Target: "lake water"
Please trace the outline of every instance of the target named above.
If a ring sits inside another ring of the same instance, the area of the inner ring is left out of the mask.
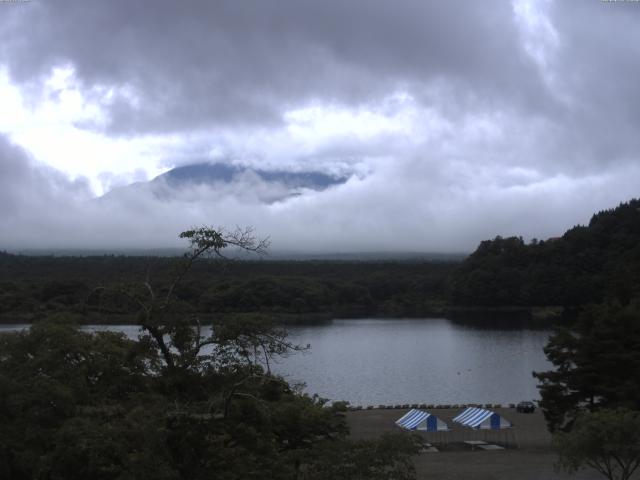
[[[300,345],[311,344],[311,351],[294,355],[280,361],[273,369],[292,382],[305,382],[308,393],[315,393],[332,400],[347,400],[356,405],[423,403],[431,404],[478,403],[514,403],[521,400],[539,398],[532,372],[551,368],[542,351],[551,331],[516,328],[477,326],[441,319],[348,319],[319,325],[290,327],[289,331],[293,340]],[[137,336],[138,326],[88,326],[90,330],[112,329],[122,331],[132,338]],[[0,325],[0,331],[25,327],[20,325]]]

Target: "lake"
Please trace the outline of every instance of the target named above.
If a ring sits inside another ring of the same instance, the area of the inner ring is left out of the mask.
[[[284,358],[272,369],[292,382],[305,382],[307,391],[332,400],[347,400],[356,405],[401,404],[509,403],[540,398],[531,371],[550,369],[542,350],[551,331],[523,327],[505,328],[504,324],[493,326],[462,323],[440,318],[426,319],[346,319],[310,326],[296,326],[288,328],[292,339],[300,345],[311,344],[311,351]],[[138,326],[94,326],[82,327],[91,330],[109,329],[122,331],[132,338],[137,336]],[[26,327],[23,325],[1,325],[0,331],[13,330]]]

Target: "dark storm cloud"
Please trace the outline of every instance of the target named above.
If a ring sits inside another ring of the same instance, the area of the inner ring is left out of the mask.
[[[108,102],[112,129],[122,132],[179,130],[214,125],[251,124],[280,121],[282,110],[315,100],[353,104],[367,103],[396,89],[405,89],[429,102],[428,93],[433,85],[466,92],[449,98],[449,108],[467,108],[469,104],[497,105],[514,102],[535,110],[547,105],[548,99],[532,64],[523,61],[509,3],[502,1],[481,2],[367,1],[247,1],[198,2],[62,1],[33,2],[14,9],[3,39],[5,59],[13,79],[20,82],[38,81],[57,65],[72,65],[88,91],[98,95],[113,87],[115,92]]]
[[[45,90],[41,86],[54,67],[71,66],[84,97],[102,104],[106,116],[79,126],[126,138],[149,133],[179,137],[167,150],[162,167],[211,159],[294,169],[319,169],[351,177],[347,183],[323,192],[311,192],[266,206],[260,199],[278,194],[251,177],[220,189],[198,188],[160,201],[143,188],[99,202],[90,201],[85,181],[71,182],[4,140],[0,145],[0,246],[170,246],[179,231],[196,224],[251,225],[272,238],[275,249],[470,251],[480,240],[499,234],[541,238],[558,235],[574,224],[587,222],[592,213],[640,194],[640,94],[640,4],[631,2],[381,1],[225,1],[213,2],[33,1],[0,9],[0,58],[14,83],[21,86],[27,101],[36,104]],[[120,185],[125,177],[112,176],[102,174],[108,185]]]
[[[500,234],[544,238],[561,234],[564,229],[578,222],[587,222],[592,212],[604,206],[615,205],[619,196],[628,196],[636,189],[640,178],[640,167],[617,169],[604,176],[539,178],[527,171],[504,169],[501,165],[471,167],[463,162],[444,164],[419,158],[410,158],[401,163],[379,159],[374,161],[374,172],[365,178],[351,177],[347,183],[322,192],[306,191],[299,196],[271,204],[264,204],[264,197],[282,193],[252,176],[238,178],[233,185],[195,188],[176,192],[169,198],[158,199],[146,185],[119,193],[115,191],[104,199],[91,199],[88,187],[82,180],[71,182],[64,175],[38,163],[0,136],[0,249],[19,251],[32,248],[87,249],[158,248],[183,245],[177,238],[178,233],[194,225],[253,225],[260,235],[271,237],[274,251],[288,250],[345,252],[354,251],[414,251],[467,252],[474,248],[479,240]]]
[[[399,89],[409,93],[424,107],[436,107],[442,116],[455,123],[470,112],[504,112],[507,126],[511,117],[548,124],[537,142],[543,147],[534,161],[548,171],[578,172],[625,159],[640,149],[640,137],[636,133],[640,117],[640,97],[637,92],[640,40],[637,27],[640,8],[603,2],[554,2],[544,9],[559,38],[555,46],[546,31],[528,33],[514,19],[514,7],[506,1],[483,2],[363,1],[194,2],[62,1],[34,2],[12,8],[5,18],[2,55],[13,79],[29,87],[36,97],[39,84],[55,66],[72,65],[86,95],[103,103],[108,114],[107,130],[120,133],[207,131],[233,130],[281,125],[284,111],[312,102],[350,106],[368,105]],[[546,58],[542,67],[526,53],[526,43],[535,42]],[[526,163],[531,152],[522,152],[519,162]]]
[[[558,56],[554,66],[558,80],[558,87],[566,91],[570,101],[560,121],[564,123],[563,133],[567,135],[565,160],[569,158],[581,168],[595,164],[607,168],[619,162],[638,163],[640,150],[640,96],[638,90],[640,75],[640,4],[619,2],[555,2],[551,11],[553,21],[562,38]]]

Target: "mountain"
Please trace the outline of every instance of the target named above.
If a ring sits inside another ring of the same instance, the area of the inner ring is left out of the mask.
[[[203,190],[210,194],[240,196],[250,196],[262,203],[272,203],[303,194],[305,190],[323,191],[331,187],[345,183],[348,178],[329,175],[318,171],[302,171],[296,172],[281,170],[260,169],[223,163],[197,163],[174,168],[156,177],[148,182],[138,182],[122,188],[115,189],[100,198],[104,199],[124,196],[142,192],[151,193],[154,197],[167,200],[174,198],[198,199]]]
[[[153,182],[165,181],[171,187],[182,187],[195,184],[200,185],[204,184],[211,185],[218,183],[231,183],[243,174],[254,174],[263,181],[269,183],[279,183],[292,189],[308,188],[319,191],[345,182],[347,178],[335,177],[315,171],[292,172],[281,170],[272,170],[254,169],[250,167],[232,165],[221,163],[210,164],[206,163],[200,163],[175,168],[155,178]]]

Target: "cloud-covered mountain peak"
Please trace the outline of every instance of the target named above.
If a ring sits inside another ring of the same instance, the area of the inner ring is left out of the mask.
[[[178,200],[190,202],[211,201],[227,198],[233,198],[245,203],[258,203],[269,204],[304,194],[310,191],[321,191],[346,182],[347,178],[334,176],[317,171],[296,171],[257,169],[252,167],[222,163],[210,163],[202,162],[176,167],[147,182],[138,182],[123,188],[113,190],[100,198],[105,199],[123,198],[132,195],[148,195],[161,200]]]
[[[164,182],[172,188],[182,188],[195,185],[206,185],[227,184],[242,181],[245,176],[253,176],[266,183],[279,184],[294,190],[306,188],[319,191],[346,182],[346,177],[336,177],[317,171],[296,171],[256,169],[246,166],[231,165],[224,163],[196,163],[175,168],[155,178],[152,182]]]

